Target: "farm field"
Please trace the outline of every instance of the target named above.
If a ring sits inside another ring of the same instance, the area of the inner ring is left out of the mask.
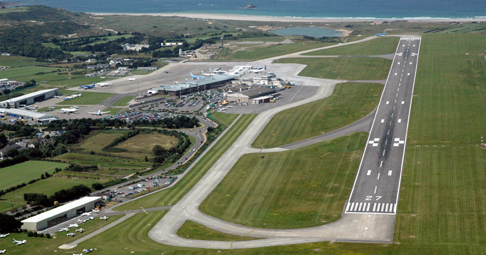
[[[330,79],[349,80],[382,80],[387,78],[392,61],[387,59],[370,57],[359,58],[349,57],[342,58],[288,58],[276,60],[275,63],[293,63],[307,65],[304,70],[298,74],[301,76]]]
[[[178,201],[184,196],[187,191],[191,189],[219,158],[234,142],[254,119],[256,115],[243,115],[234,125],[206,154],[184,177],[184,178],[177,183],[171,188],[125,204],[115,208],[116,211],[131,210],[137,209],[141,206],[145,208],[149,208],[175,204]]]
[[[74,186],[82,184],[87,186],[91,188],[91,184],[101,181],[97,180],[80,179],[64,178],[60,178],[52,177],[42,180],[38,181],[32,184],[30,184],[15,191],[5,194],[0,198],[3,199],[14,202],[23,202],[23,193],[42,193],[48,196],[52,195],[56,192],[62,189],[68,189]]]
[[[227,221],[258,228],[298,228],[316,226],[331,222],[340,218],[345,202],[349,195],[361,158],[367,138],[367,133],[362,132],[294,150],[276,153],[264,153],[265,158],[261,160],[260,153],[243,155],[238,161],[230,172],[201,205],[200,210],[207,214]]]
[[[125,97],[124,97],[118,101],[113,104],[113,106],[127,106],[128,102],[134,99],[137,96],[127,96]]]
[[[337,84],[334,89],[333,95],[327,98],[284,111],[279,113],[274,116],[254,142],[252,146],[256,148],[272,148],[302,140],[335,130],[350,124],[364,117],[372,112],[378,104],[384,86],[380,84],[352,83]]]
[[[41,177],[41,174],[47,172],[51,175],[55,172],[55,168],[59,168],[63,169],[69,165],[67,164],[54,162],[40,161],[29,161],[18,164],[0,169],[0,190],[4,190],[22,183],[27,183],[31,180],[36,179]]]
[[[99,104],[113,95],[115,95],[113,93],[93,92],[89,92],[85,91],[81,92],[76,92],[72,91],[73,94],[81,93],[82,95],[83,96],[79,97],[57,103],[60,105],[97,105]]]
[[[380,37],[382,38],[377,38],[370,41],[338,47],[316,51],[308,53],[302,55],[374,55],[391,54],[395,53],[399,41],[399,37]]]
[[[258,238],[247,237],[243,236],[236,236],[216,231],[212,229],[198,223],[187,220],[181,227],[177,232],[177,235],[183,238],[190,239],[206,240],[223,241],[239,241],[254,240]]]

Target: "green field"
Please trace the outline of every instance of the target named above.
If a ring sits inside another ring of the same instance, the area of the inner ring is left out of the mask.
[[[236,236],[216,231],[212,229],[198,223],[187,220],[181,227],[177,232],[177,235],[183,238],[190,239],[206,240],[223,241],[238,241],[255,240],[256,238],[247,237],[243,236]]]
[[[231,114],[215,112],[211,112],[210,116],[219,122],[227,127],[238,117],[238,114]]]
[[[336,85],[332,95],[328,98],[283,111],[274,116],[254,142],[252,147],[259,148],[272,148],[302,140],[323,134],[350,124],[364,117],[372,112],[377,106],[384,86],[380,84],[352,83],[344,83]]]
[[[22,203],[6,202],[0,200],[0,213],[3,212],[11,210],[19,207],[25,204]]]
[[[312,52],[303,54],[304,55],[372,55],[391,54],[395,53],[400,37],[382,37],[381,38],[377,38],[370,41],[363,42],[355,44],[348,45],[327,49]]]
[[[16,67],[29,66],[40,65],[45,63],[36,62],[35,58],[30,58],[18,56],[0,56],[0,66],[6,66],[14,68]],[[2,70],[0,73],[2,73],[7,70]]]
[[[125,97],[124,97],[118,101],[113,104],[113,106],[127,106],[128,102],[134,99],[137,96],[127,96]]]
[[[113,93],[93,92],[89,92],[85,91],[81,92],[77,92],[71,91],[73,95],[74,94],[80,93],[83,95],[80,97],[60,102],[59,105],[97,105],[99,104],[113,95],[115,95]]]
[[[38,181],[16,190],[17,191],[10,192],[2,196],[1,199],[3,199],[14,202],[23,202],[23,193],[42,193],[48,196],[52,195],[56,192],[62,189],[68,189],[74,186],[82,184],[87,186],[91,188],[91,184],[100,181],[96,180],[78,179],[60,178],[53,177]]]
[[[109,115],[113,115],[118,113],[125,108],[112,107],[110,107],[103,110],[104,111],[108,111],[109,113]]]
[[[206,154],[184,177],[184,178],[171,188],[137,200],[125,204],[113,209],[118,211],[139,209],[140,207],[149,208],[174,204],[184,196],[186,192],[190,190],[221,156],[234,142],[254,119],[256,115],[243,115],[234,125]]]
[[[220,56],[219,60],[229,61],[238,60],[251,60],[251,61],[269,58],[282,55],[311,49],[316,48],[328,46],[333,44],[327,43],[317,43],[313,41],[307,41],[303,42],[299,42],[291,44],[280,45],[260,46],[262,45],[247,47],[246,49],[233,52],[229,51],[226,56]]]
[[[29,161],[1,169],[0,170],[0,191],[17,185],[23,183],[27,183],[31,180],[35,179],[40,178],[41,174],[48,172],[51,176],[56,168],[60,168],[63,169],[69,165],[67,164],[54,162],[40,161]]]
[[[202,212],[221,219],[257,228],[301,228],[321,225],[339,219],[353,183],[367,138],[367,133],[362,132],[298,149],[279,153],[266,153],[264,159],[260,158],[260,153],[243,155],[223,180],[200,206]]]
[[[387,78],[392,61],[387,59],[370,57],[356,57],[358,58],[350,57],[346,57],[344,58],[289,58],[276,60],[275,63],[293,63],[307,65],[304,70],[299,73],[300,76],[330,79],[353,80],[382,80]]]

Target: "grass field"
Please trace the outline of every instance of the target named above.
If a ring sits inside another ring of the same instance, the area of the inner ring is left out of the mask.
[[[60,160],[68,163],[70,162],[83,165],[95,165],[101,168],[110,168],[133,169],[139,169],[148,167],[152,164],[148,163],[139,161],[141,160],[127,159],[121,159],[117,157],[104,156],[98,155],[91,155],[87,153],[74,153],[70,152],[72,153],[67,153],[60,156],[55,157],[56,160]],[[125,175],[122,172],[121,175]]]
[[[54,162],[40,161],[29,161],[1,169],[0,170],[0,191],[17,185],[22,183],[26,183],[34,179],[40,178],[41,174],[47,172],[52,175],[56,167],[63,169],[68,166],[67,164]]]
[[[117,154],[127,157],[129,156],[135,158],[143,159],[144,155],[152,156],[153,152],[152,150],[155,145],[159,145],[166,149],[169,149],[177,145],[179,141],[177,137],[168,136],[154,132],[155,133],[142,133],[123,142],[114,147],[126,150],[126,152],[116,153]]]
[[[221,241],[238,241],[255,240],[256,238],[247,237],[243,236],[236,236],[216,231],[212,229],[198,223],[187,220],[181,227],[177,232],[177,235],[183,238],[190,239],[206,240]]]
[[[248,49],[233,52],[229,52],[226,56],[218,58],[221,60],[230,61],[237,60],[256,60],[268,58],[277,56],[285,54],[288,54],[305,50],[322,47],[328,46],[333,44],[325,43],[317,43],[313,41],[307,41],[303,42],[299,42],[291,44],[263,46],[259,45],[246,48]]]
[[[7,193],[0,198],[3,199],[14,202],[23,202],[23,193],[42,193],[48,196],[52,195],[56,192],[62,189],[68,189],[74,186],[81,184],[85,185],[91,188],[91,185],[99,180],[75,179],[61,178],[51,177],[28,185],[13,192]]]
[[[233,222],[258,228],[297,228],[315,226],[334,221],[340,218],[345,202],[349,195],[361,158],[367,137],[367,133],[357,133],[347,136],[291,151],[265,154],[265,158],[261,159],[259,154],[247,154],[240,159],[225,178],[199,207],[201,211],[218,218]]]
[[[113,106],[127,106],[128,102],[134,99],[137,96],[127,96],[125,97],[124,97],[118,101],[113,104]]]
[[[221,123],[227,127],[238,117],[238,114],[231,114],[215,112],[211,112],[211,114],[210,116]]]
[[[307,104],[281,112],[275,115],[254,142],[252,147],[259,148],[272,148],[320,135],[350,124],[364,117],[370,113],[376,108],[384,86],[380,84],[350,83],[336,84],[333,95],[328,98]]]
[[[362,57],[355,58],[351,57],[349,58],[289,58],[276,60],[275,63],[294,63],[308,65],[305,69],[298,74],[302,76],[331,79],[352,80],[382,80],[387,78],[392,61],[387,59],[377,58],[360,58]]]
[[[23,203],[6,202],[0,200],[0,213],[3,212],[11,210],[19,207],[23,205]]]
[[[211,167],[219,158],[234,142],[239,136],[253,120],[256,115],[243,115],[235,124],[206,154],[186,175],[183,179],[176,184],[171,188],[137,200],[125,204],[113,209],[118,211],[138,209],[141,206],[145,208],[149,208],[174,204],[182,198],[188,190],[190,190]]]
[[[82,95],[83,96],[72,99],[60,102],[59,105],[97,105],[99,104],[113,95],[115,94],[111,93],[95,92],[90,92],[84,91],[82,92],[78,92],[82,94]]]
[[[303,54],[304,55],[372,55],[391,54],[395,53],[399,41],[399,37],[381,37],[370,41],[354,44],[338,47],[322,50],[312,52]]]
[[[30,58],[18,56],[0,56],[0,66],[6,66],[14,68],[18,67],[40,65],[44,63],[36,62],[35,58]],[[4,74],[2,73],[6,70],[2,70],[0,73]]]
[[[120,111],[124,109],[125,108],[112,107],[110,107],[103,110],[104,111],[108,111],[110,115],[116,114],[120,112]]]

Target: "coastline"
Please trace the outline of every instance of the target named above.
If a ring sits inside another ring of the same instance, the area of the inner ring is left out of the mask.
[[[136,16],[148,16],[171,17],[179,17],[197,19],[220,20],[248,21],[269,22],[295,22],[310,23],[314,22],[318,23],[325,22],[332,22],[336,23],[347,22],[363,22],[386,21],[396,20],[397,21],[420,22],[486,22],[486,18],[434,18],[420,17],[387,19],[381,18],[316,18],[294,17],[263,16],[253,15],[222,14],[199,13],[88,13],[95,16],[113,16],[117,15]]]

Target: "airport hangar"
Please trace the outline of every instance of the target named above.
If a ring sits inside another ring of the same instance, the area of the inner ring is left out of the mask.
[[[28,119],[39,122],[44,122],[49,121],[56,120],[59,118],[57,117],[52,115],[26,110],[18,109],[14,109],[0,108],[0,113],[5,116],[9,116],[13,117],[18,118],[20,117],[24,119]]]
[[[10,99],[3,101],[0,102],[0,107],[5,107],[18,108],[22,105],[30,105],[53,97],[57,95],[59,95],[59,89],[55,88],[56,89],[50,89],[42,90],[31,93]]]
[[[85,197],[64,205],[35,216],[22,221],[23,224],[21,228],[32,231],[38,231],[56,225],[90,210],[94,209],[96,203],[99,203],[102,199],[102,197]]]
[[[228,82],[232,80],[237,78],[236,76],[226,75],[214,75],[207,77],[175,84],[169,85],[162,85],[158,88],[148,90],[148,94],[152,94],[169,95],[174,97],[211,89],[223,86]]]

